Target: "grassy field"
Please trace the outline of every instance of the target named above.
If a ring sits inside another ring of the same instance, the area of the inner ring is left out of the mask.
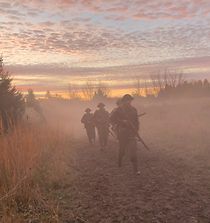
[[[62,178],[63,171],[65,171],[63,148],[65,148],[67,143],[67,139],[61,131],[57,130],[56,131],[46,125],[39,123],[39,125],[32,125],[28,123],[17,127],[12,133],[10,133],[6,136],[1,136],[0,141],[0,177],[1,181],[0,190],[0,210],[1,222],[9,223],[10,222],[29,222],[29,218],[33,222],[58,222],[57,209],[57,201],[50,200],[48,196],[48,191],[59,183],[60,178]]]
[[[47,125],[41,125],[36,121],[18,128],[12,133],[5,137],[0,137],[0,163],[1,167],[0,208],[1,222],[71,222],[110,223],[114,222],[137,223],[141,222],[156,223],[179,223],[210,223],[209,205],[210,201],[210,155],[209,150],[210,142],[209,137],[210,103],[209,99],[176,100],[174,101],[155,101],[135,100],[134,104],[140,113],[145,111],[147,115],[141,118],[140,133],[152,150],[147,152],[140,144],[138,156],[141,175],[137,177],[132,174],[132,169],[128,159],[125,159],[122,169],[117,168],[117,156],[118,148],[117,141],[110,137],[109,147],[107,151],[101,152],[97,144],[92,147],[88,145],[83,127],[80,123],[80,119],[86,107],[96,108],[96,104],[87,102],[79,103],[58,104],[55,102],[42,104],[47,118]],[[109,111],[114,107],[114,101],[110,101],[107,106]]]

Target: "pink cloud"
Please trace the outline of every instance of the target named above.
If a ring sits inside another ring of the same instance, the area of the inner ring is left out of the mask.
[[[32,15],[35,11],[40,9],[51,12],[65,11],[70,9],[74,11],[84,11],[99,14],[106,14],[103,16],[112,16],[114,18],[124,18],[125,14],[128,18],[141,19],[149,19],[151,20],[168,18],[177,19],[189,18],[197,16],[208,16],[210,9],[210,2],[207,0],[185,0],[181,1],[161,0],[152,0],[148,1],[144,0],[123,1],[119,0],[111,0],[107,1],[101,0],[48,0],[44,1],[40,0],[17,0],[15,4],[19,6],[23,6],[26,8],[34,10],[28,13]],[[5,9],[11,6],[4,0],[0,5]]]
[[[60,58],[69,56],[70,58],[74,54],[86,56],[77,57],[81,64],[85,66],[89,63],[94,66],[104,64],[108,65],[112,64],[121,65],[143,62],[141,63],[145,63],[149,61],[156,62],[173,59],[198,56],[208,56],[210,51],[209,39],[210,37],[210,28],[208,27],[209,17],[206,17],[210,11],[210,2],[207,0],[185,0],[181,1],[161,0],[134,0],[130,1],[110,0],[105,1],[99,0],[48,0],[44,1],[40,0],[17,0],[15,4],[8,4],[6,0],[0,1],[0,12],[5,16],[5,21],[1,23],[1,37],[0,45],[4,52],[11,58],[17,58],[17,54],[23,54],[21,63],[26,63],[26,55],[32,52],[37,55],[44,53],[48,55],[60,54]],[[162,20],[166,20],[167,24],[161,24]],[[128,26],[133,22],[132,27]],[[140,21],[145,20],[145,24]],[[182,24],[182,19],[186,22]],[[149,27],[154,24],[154,28]],[[199,23],[201,19],[203,24]]]

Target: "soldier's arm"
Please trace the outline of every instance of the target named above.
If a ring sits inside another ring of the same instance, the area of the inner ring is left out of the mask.
[[[93,120],[94,124],[97,124],[97,110],[96,110],[93,115]]]
[[[108,123],[110,124],[110,114],[107,110],[107,117],[106,118]]]
[[[117,109],[114,109],[110,114],[109,121],[110,119],[110,123],[117,124]]]
[[[81,120],[81,124],[82,122],[84,125],[85,121],[85,116],[84,114]]]

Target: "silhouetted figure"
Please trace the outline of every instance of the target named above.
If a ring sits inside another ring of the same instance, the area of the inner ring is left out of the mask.
[[[93,113],[91,113],[91,109],[89,108],[88,107],[85,111],[85,113],[82,118],[81,121],[81,123],[83,123],[86,130],[86,131],[88,138],[90,144],[94,144],[95,142],[95,126],[94,122]]]
[[[119,156],[118,163],[119,167],[121,167],[123,158],[126,153],[129,155],[131,161],[133,166],[133,170],[135,174],[139,174],[138,168],[137,151],[137,145],[136,132],[138,132],[139,128],[139,123],[137,110],[131,104],[133,98],[130,94],[125,94],[121,100],[122,105],[118,107],[112,114],[110,118],[112,123],[116,124],[118,129],[119,151]]]
[[[99,103],[97,107],[98,107],[98,110],[95,111],[94,116],[94,120],[97,130],[99,138],[99,142],[101,147],[101,150],[103,150],[107,147],[109,131],[109,112],[105,110],[105,104],[101,103]]]
[[[118,138],[118,125],[110,119],[111,129],[114,133],[117,138]],[[112,116],[122,104],[121,98],[120,100],[119,98],[116,102],[117,107],[112,110],[110,114],[110,117],[112,117]]]

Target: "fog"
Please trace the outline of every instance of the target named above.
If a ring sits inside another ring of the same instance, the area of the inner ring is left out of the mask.
[[[177,100],[143,99],[136,99],[132,102],[139,114],[146,111],[146,115],[140,118],[140,135],[150,148],[149,152],[139,143],[137,152],[140,175],[136,176],[132,174],[129,157],[125,155],[122,167],[118,168],[118,147],[117,140],[110,136],[108,146],[104,151],[100,150],[98,139],[95,146],[89,146],[84,127],[80,121],[85,109],[89,106],[94,112],[98,102],[58,101],[46,100],[41,103],[49,128],[61,129],[70,139],[75,140],[77,146],[71,141],[66,146],[66,157],[70,156],[67,162],[76,166],[76,170],[70,166],[65,181],[65,189],[59,190],[59,196],[63,193],[64,206],[61,202],[61,209],[65,216],[74,211],[90,222],[99,222],[103,219],[107,222],[113,222],[107,219],[107,215],[119,222],[209,222],[210,217],[209,206],[210,199],[209,194],[210,167],[209,140],[210,130],[209,126],[210,114],[210,102],[209,98],[190,98]],[[109,112],[115,107],[115,100],[104,101]],[[131,215],[136,217],[132,221]]]
[[[205,152],[208,144],[209,128],[209,122],[208,121],[210,117],[210,101],[206,98],[192,99],[186,99],[160,100],[156,99],[135,99],[133,102],[133,106],[137,108],[139,114],[146,111],[146,115],[140,118],[140,134],[151,148],[156,152],[172,153],[181,156],[188,153],[185,158],[189,158],[191,154]],[[49,127],[58,128],[65,132],[70,137],[77,139],[83,139],[87,136],[84,128],[80,121],[84,111],[87,107],[91,108],[93,113],[97,108],[98,102],[90,101],[67,101],[45,100],[40,102]],[[106,103],[106,108],[110,113],[116,106],[116,100],[110,99],[102,102]],[[36,113],[31,111],[30,116],[33,112],[32,118],[33,120],[35,116],[37,121],[39,119]],[[110,136],[110,141],[116,140]]]

